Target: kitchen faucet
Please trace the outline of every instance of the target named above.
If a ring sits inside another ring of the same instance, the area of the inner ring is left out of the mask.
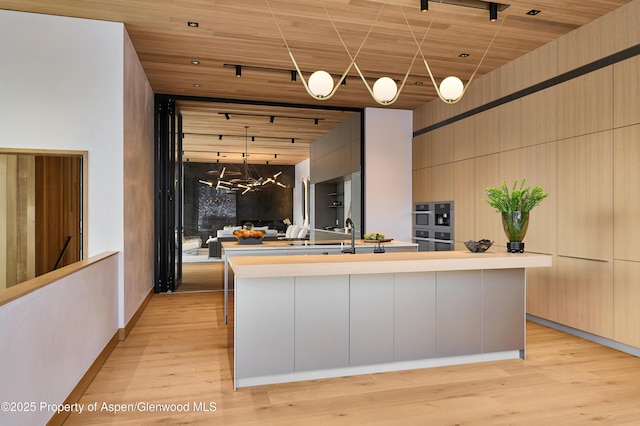
[[[355,254],[356,253],[355,248],[355,226],[353,222],[350,218],[346,218],[346,226],[349,227],[350,225],[351,243],[351,247],[349,248],[343,248],[342,252],[345,253]]]

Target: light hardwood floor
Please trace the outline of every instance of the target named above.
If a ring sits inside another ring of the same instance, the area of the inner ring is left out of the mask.
[[[217,262],[205,262],[183,263],[183,270],[182,281],[175,292],[211,291],[223,291],[224,273],[224,262],[219,261]]]
[[[586,424],[631,425],[640,423],[640,359],[533,323],[527,323],[527,361],[513,360],[293,383],[240,389],[235,393],[232,388],[230,362],[227,351],[227,326],[223,322],[221,293],[154,295],[126,341],[120,342],[80,401],[83,405],[97,403],[97,412],[72,413],[65,425],[149,424],[154,425],[201,424],[248,425],[307,425],[312,424],[359,425],[582,425]],[[100,410],[103,404],[139,404],[189,403],[190,412],[121,412],[116,414]],[[193,403],[215,403],[216,412],[195,412]]]

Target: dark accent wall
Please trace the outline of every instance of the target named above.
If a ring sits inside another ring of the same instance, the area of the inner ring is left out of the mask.
[[[214,163],[184,163],[184,236],[215,236],[216,231],[227,225],[242,225],[246,222],[251,222],[256,226],[267,226],[278,229],[284,229],[283,219],[293,217],[293,188],[295,180],[295,166],[259,165],[249,165],[249,174],[254,178],[271,176],[282,171],[277,180],[286,185],[287,189],[273,184],[262,185],[259,190],[242,195],[238,192],[217,189],[198,182],[202,180],[216,183],[218,175],[209,172],[221,170],[225,166],[230,170],[242,171],[242,165],[229,165]],[[229,180],[234,176],[228,176]]]

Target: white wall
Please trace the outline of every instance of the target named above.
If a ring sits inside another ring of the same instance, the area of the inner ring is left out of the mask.
[[[124,242],[124,123],[124,59],[125,31],[124,24],[0,10],[0,130],[0,148],[88,151],[88,192],[88,211],[84,213],[88,226],[88,244],[84,255],[89,257],[108,251],[117,251],[107,270],[79,274],[63,284],[53,284],[0,308],[0,340],[3,348],[0,352],[0,400],[62,402],[120,326],[124,326],[125,296],[138,303],[145,289],[136,287],[125,295],[123,258]],[[44,424],[38,419],[23,424]],[[21,418],[9,424],[20,424]]]
[[[153,256],[149,251],[153,243],[153,93],[122,23],[116,23],[0,10],[0,58],[0,91],[2,102],[0,109],[1,147],[12,148],[88,151],[88,211],[84,214],[88,227],[88,244],[84,255],[92,256],[105,251],[119,251],[121,258],[119,264],[119,326],[123,328],[153,286]],[[134,209],[146,216],[137,217],[135,226],[126,233],[124,203],[125,188],[141,192],[132,199],[139,204]],[[136,185],[124,182],[124,157],[137,156],[137,164],[131,167]],[[126,263],[122,257],[125,251],[125,235],[129,236],[130,259]],[[125,282],[125,265],[136,265],[140,270],[130,268],[129,283]],[[124,124],[125,105],[130,123],[126,130]],[[143,204],[137,200],[141,197],[146,199]]]
[[[88,242],[88,256],[111,250],[121,251],[123,244],[123,145],[123,24],[25,13],[0,10],[0,57],[2,61],[0,68],[0,128],[2,132],[0,147],[63,150],[83,150],[88,151]]]
[[[114,255],[53,283],[4,305],[0,306],[0,402],[36,402],[35,410],[27,412],[0,412],[0,425],[44,425],[54,413],[39,403],[59,404],[64,401],[103,349],[105,345],[118,331],[118,256]]]
[[[412,241],[412,136],[412,111],[392,109],[365,108],[365,147],[364,151],[365,167],[364,173],[365,225],[363,233],[374,232],[383,232],[386,237],[408,242]]]

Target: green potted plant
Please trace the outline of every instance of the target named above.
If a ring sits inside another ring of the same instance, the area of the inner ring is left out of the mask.
[[[486,197],[485,201],[491,206],[501,213],[503,226],[506,235],[508,239],[507,247],[507,251],[513,253],[524,252],[524,244],[522,241],[527,231],[529,219],[529,213],[533,208],[541,203],[548,195],[541,187],[536,186],[532,189],[530,186],[525,187],[526,179],[523,179],[519,187],[516,179],[510,191],[505,181],[500,186],[486,188]]]

